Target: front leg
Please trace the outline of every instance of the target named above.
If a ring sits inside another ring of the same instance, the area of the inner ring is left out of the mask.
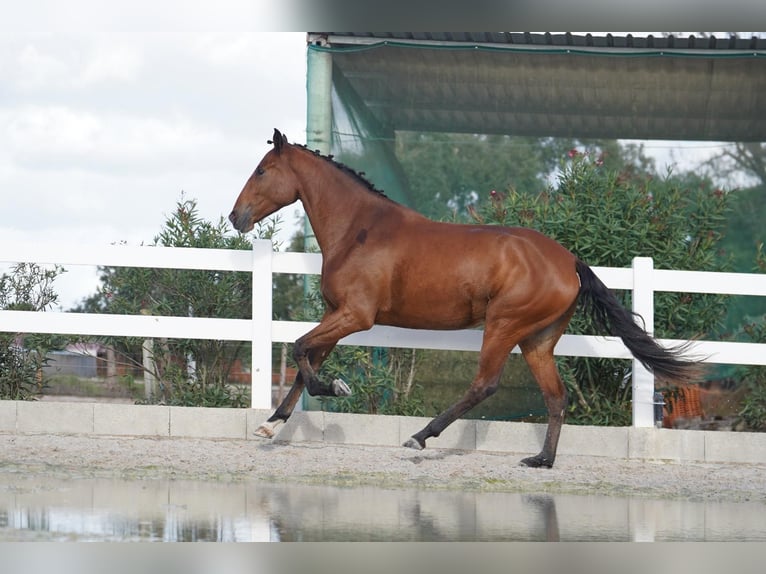
[[[356,332],[369,329],[373,323],[371,319],[365,320],[359,318],[368,315],[358,312],[354,312],[347,308],[341,308],[326,312],[319,324],[305,335],[295,342],[293,356],[297,364],[300,374],[310,395],[315,396],[349,396],[351,391],[347,384],[338,378],[330,383],[325,383],[318,378],[317,373],[319,367],[331,350],[341,338]],[[315,356],[316,352],[324,348],[326,352],[320,352],[321,360],[317,361],[310,360]]]
[[[270,439],[275,436],[278,427],[289,419],[305,386],[302,378],[299,372],[295,380],[287,395],[272,415],[254,431],[255,436]]]
[[[319,379],[316,373],[323,362],[328,353],[325,353],[320,362],[315,362],[308,359],[309,353],[305,347],[305,343],[302,338],[295,342],[293,357],[299,368],[299,373],[298,377],[305,382],[306,389],[311,396],[351,396],[351,390],[345,382],[340,379],[336,379],[329,383],[325,383]]]
[[[294,382],[287,395],[271,416],[254,431],[255,435],[260,437],[269,439],[273,438],[276,434],[278,427],[289,419],[302,393],[303,389],[307,386],[301,373],[299,372],[296,377]],[[326,358],[332,350],[334,346],[329,346],[313,352],[310,361],[313,369],[318,370]]]
[[[279,425],[287,421],[291,415],[304,388],[313,396],[348,396],[352,392],[346,383],[338,379],[326,385],[315,375],[340,338],[352,333],[370,328],[372,324],[349,321],[347,317],[353,317],[353,314],[327,311],[318,325],[308,333],[296,341],[293,354],[299,370],[294,383],[288,394],[269,419],[257,428],[254,434],[264,438],[273,438]]]

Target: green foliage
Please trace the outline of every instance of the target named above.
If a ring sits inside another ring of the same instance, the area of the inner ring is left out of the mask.
[[[621,146],[616,140],[594,140],[582,141],[560,138],[538,138],[502,135],[418,132],[399,132],[397,136],[395,153],[406,176],[411,207],[429,217],[439,220],[448,220],[455,216],[464,217],[470,207],[474,205],[492,189],[501,190],[512,187],[524,194],[536,194],[548,187],[547,181],[561,168],[561,158],[577,144],[594,156],[598,155],[606,168],[615,169],[630,165],[634,169],[644,171],[654,168],[652,160],[643,156],[643,147],[631,144]]]
[[[424,388],[424,396],[429,415],[438,414],[460,399],[465,393],[471,381],[475,378],[478,368],[478,353],[465,351],[421,350],[417,352],[417,369],[413,380]],[[513,353],[509,356],[503,370],[497,392],[489,399],[477,405],[464,415],[464,418],[498,420],[523,420],[529,422],[544,422],[547,412],[540,390],[520,354]]]
[[[23,334],[0,332],[0,399],[25,400],[32,399],[42,391],[44,384],[42,369],[47,362],[46,354],[55,345],[55,337],[38,334]],[[57,302],[58,297],[53,288],[54,279],[65,270],[59,266],[48,269],[29,263],[20,263],[13,266],[10,274],[0,275],[0,309],[9,310],[44,311]]]
[[[7,333],[1,333],[0,338],[0,399],[21,400],[28,400],[33,398],[43,390],[42,368],[45,364],[44,355],[40,354],[38,350],[18,345]]]
[[[186,371],[177,365],[172,365],[165,371],[163,379],[165,383],[160,385],[160,394],[151,396],[150,398],[137,401],[137,404],[163,404],[174,406],[223,407],[234,408],[246,408],[250,406],[250,398],[249,389],[228,384],[224,381],[217,381],[212,384],[207,383],[204,377],[190,377]]]
[[[740,379],[748,391],[743,402],[743,407],[739,414],[739,416],[749,430],[766,432],[766,366],[748,366],[740,369]],[[757,321],[749,322],[741,327],[742,332],[750,342],[762,344],[766,344],[766,315],[762,315]],[[766,255],[762,243],[757,246],[756,259],[756,269],[762,273],[766,273]]]
[[[277,273],[273,275],[273,293],[272,308],[274,319],[279,320],[290,320],[299,316],[304,310],[305,276],[300,274]],[[304,233],[301,229],[293,235],[286,250],[292,252],[303,252],[305,248],[305,238]]]
[[[557,158],[572,145],[571,140],[542,139],[492,135],[403,132],[397,136],[396,154],[407,177],[413,208],[427,216],[437,219],[449,219],[453,213],[464,214],[468,206],[473,205],[481,195],[491,189],[503,189],[512,184],[531,192],[544,188],[546,175],[555,169]]]
[[[722,243],[724,247],[731,253],[733,269],[738,272],[750,272],[753,260],[757,257],[757,249],[763,233],[763,222],[766,217],[766,203],[763,198],[766,193],[766,184],[747,189],[742,189],[731,192],[730,204],[731,208],[727,218],[726,235]]]
[[[492,193],[473,214],[475,220],[488,223],[534,228],[554,238],[592,266],[628,267],[635,256],[652,256],[657,268],[719,271],[725,268],[717,252],[724,225],[728,195],[695,176],[655,178],[632,170],[617,171],[606,168],[603,159],[572,150],[569,154],[570,161],[560,175],[557,186],[536,195],[521,193],[512,188],[506,193]],[[630,420],[630,402],[629,365],[625,361],[601,359],[559,358],[558,362],[572,398],[569,417],[570,422],[593,424],[628,424]],[[714,295],[675,293],[658,293],[655,297],[655,335],[664,338],[698,338],[718,328],[725,310],[725,298]],[[574,333],[599,334],[588,316],[576,313],[569,330]],[[629,294],[622,293],[623,303],[630,308]]]
[[[53,289],[53,283],[56,277],[65,271],[62,267],[57,265],[50,269],[44,268],[34,263],[18,263],[12,267],[11,273],[0,276],[0,309],[12,310],[42,311],[49,308],[57,302],[58,296]]]
[[[344,347],[337,347],[332,356],[326,363],[323,369],[324,375],[331,379],[342,378],[352,390],[352,396],[325,400],[328,409],[339,412],[399,415],[410,416],[426,416],[421,386],[413,383],[412,377],[415,365],[415,351],[408,349],[385,349],[362,347]]]
[[[732,258],[732,271],[748,273],[753,272],[752,265],[758,254],[759,246],[764,239],[764,228],[763,223],[766,219],[766,185],[762,184],[753,188],[736,190],[730,193],[732,209],[727,219],[727,226],[722,246]],[[740,337],[743,333],[737,327],[749,318],[766,314],[766,297],[732,297],[725,321],[726,332],[735,332],[735,337]]]
[[[100,269],[102,284],[98,292],[83,303],[79,310],[94,312],[175,316],[233,318],[249,318],[251,313],[251,277],[249,273],[196,270],[105,267]],[[153,374],[159,382],[161,392],[150,401],[171,404],[218,406],[244,406],[242,394],[228,384],[230,370],[237,359],[248,361],[250,343],[209,340],[163,340],[153,342]],[[222,218],[215,224],[199,217],[195,200],[181,199],[153,242],[158,246],[249,250],[253,247],[245,235],[231,234],[226,220]],[[140,366],[142,339],[110,339],[104,341],[114,348],[124,360]],[[269,222],[256,229],[260,238],[271,238],[276,230],[276,222]]]
[[[740,369],[740,380],[746,387],[748,391],[744,398],[742,408],[739,414],[740,419],[745,423],[748,430],[766,432],[766,367],[760,366],[747,366]],[[755,343],[766,344],[766,316],[762,316],[760,320],[743,326],[742,331]]]

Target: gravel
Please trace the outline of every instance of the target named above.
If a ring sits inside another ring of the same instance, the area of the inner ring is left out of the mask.
[[[560,455],[553,469],[533,469],[519,466],[520,454],[432,449],[417,451],[403,448],[315,443],[285,443],[250,440],[224,440],[90,436],[0,434],[0,472],[38,473],[70,478],[93,477],[119,477],[128,479],[181,478],[208,481],[258,481],[340,485],[371,485],[394,488],[418,488],[518,492],[541,492],[709,500],[766,502],[766,464],[723,464],[629,460],[600,457]]]

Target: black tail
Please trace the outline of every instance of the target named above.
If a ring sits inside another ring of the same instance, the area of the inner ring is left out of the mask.
[[[576,263],[576,270],[580,278],[580,300],[585,310],[591,314],[598,326],[612,336],[619,336],[635,358],[662,380],[679,384],[690,383],[702,376],[704,370],[699,362],[683,357],[688,345],[667,349],[661,346],[642,328],[635,321],[637,314],[625,308],[617,298],[595,274],[589,266],[578,259]]]

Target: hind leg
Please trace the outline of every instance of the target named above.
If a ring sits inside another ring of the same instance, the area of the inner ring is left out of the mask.
[[[438,437],[446,427],[482,401],[496,392],[505,362],[508,355],[515,345],[515,340],[508,340],[504,338],[491,336],[489,329],[485,329],[485,333],[481,351],[478,372],[469,388],[462,398],[436,417],[425,427],[405,442],[403,446],[420,450],[425,448],[427,438]]]
[[[552,467],[554,463],[561,430],[564,421],[567,404],[567,392],[560,378],[552,353],[543,352],[539,353],[534,351],[528,355],[529,351],[523,351],[530,369],[541,388],[548,413],[548,425],[542,450],[538,455],[523,459],[520,463],[532,467]]]
[[[555,363],[553,352],[555,346],[569,322],[573,309],[570,309],[567,314],[558,321],[541,332],[521,342],[522,353],[529,368],[541,389],[548,412],[548,425],[542,450],[538,455],[523,459],[520,463],[532,467],[544,467],[551,468],[554,463],[561,430],[564,421],[568,399],[566,389],[561,379]]]

